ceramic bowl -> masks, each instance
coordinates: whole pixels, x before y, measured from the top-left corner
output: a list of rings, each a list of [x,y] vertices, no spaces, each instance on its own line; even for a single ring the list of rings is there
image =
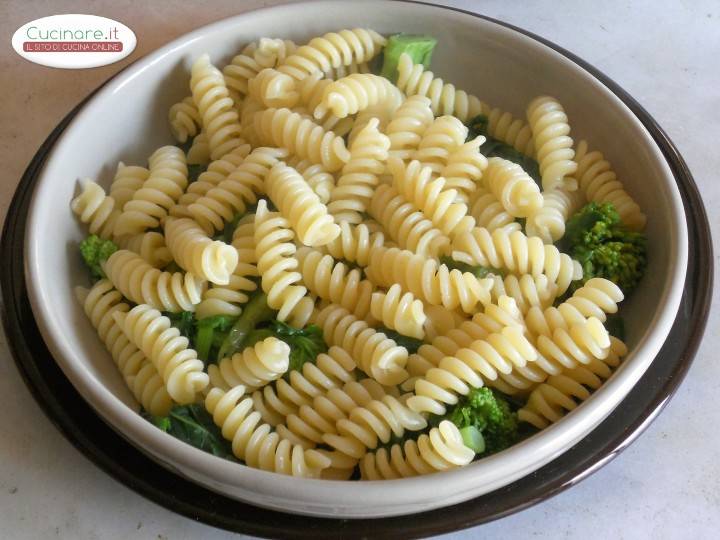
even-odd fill
[[[97,92],[72,121],[50,154],[33,195],[26,237],[26,276],[32,307],[45,341],[65,374],[91,406],[121,435],[167,468],[222,494],[268,508],[307,515],[341,517],[375,517],[408,514],[458,503],[499,488],[538,469],[585,437],[619,404],[654,359],[669,330],[679,305],[687,259],[687,233],[681,199],[665,158],[639,120],[612,92],[586,71],[552,49],[519,32],[470,15],[433,6],[400,2],[320,2],[285,5],[246,13],[197,29],[132,64]],[[86,272],[77,254],[77,244],[85,235],[68,206],[77,191],[77,178],[92,177],[107,187],[118,161],[142,165],[155,148],[173,142],[167,124],[167,108],[188,94],[189,69],[193,60],[207,51],[216,65],[224,65],[245,43],[263,36],[290,38],[300,42],[327,31],[366,26],[385,34],[404,32],[431,34],[439,38],[431,69],[438,75],[487,102],[522,117],[527,103],[541,93],[556,96],[568,111],[574,139],[584,138],[608,157],[625,186],[648,215],[649,269],[641,284],[623,308],[630,354],[609,381],[581,406],[554,425],[518,445],[459,470],[417,478],[380,482],[344,482],[293,478],[257,470],[217,458],[185,444],[156,429],[137,414],[138,407],[72,293],[75,285],[87,285]]]

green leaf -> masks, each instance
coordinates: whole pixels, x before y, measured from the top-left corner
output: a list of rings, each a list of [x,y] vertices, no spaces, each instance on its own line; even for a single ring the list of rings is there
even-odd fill
[[[192,341],[194,339],[195,325],[195,316],[194,312],[185,311],[177,313],[167,312],[162,314],[170,319],[171,325],[179,330],[181,334]]]
[[[151,421],[160,429],[180,440],[195,447],[214,455],[228,459],[235,460],[232,451],[230,442],[223,438],[220,430],[213,421],[211,416],[201,404],[192,404],[173,407],[167,417],[151,417]]]
[[[196,331],[194,343],[199,357],[207,363],[212,363],[216,356],[212,353],[219,349],[226,338],[231,329],[238,319],[238,317],[221,315],[217,315],[198,320],[196,324]]]
[[[191,183],[197,181],[199,175],[207,170],[207,164],[187,164],[188,172],[188,182]]]
[[[450,269],[457,269],[464,273],[468,272],[480,279],[487,277],[491,274],[503,275],[505,271],[498,269],[494,269],[478,265],[472,265],[452,259],[450,256],[441,256],[439,261]]]
[[[245,305],[241,314],[227,334],[220,345],[216,358],[219,359],[227,357],[244,348],[244,343],[250,332],[260,326],[261,323],[266,322],[274,318],[276,312],[267,305],[267,296],[259,290],[250,299]]]
[[[385,327],[380,327],[376,330],[385,334],[389,338],[395,341],[399,345],[407,349],[408,353],[412,354],[416,353],[419,347],[423,345],[423,340],[404,335],[394,330],[389,329]]]
[[[269,328],[275,335],[279,339],[284,341],[291,347],[289,371],[300,370],[305,363],[310,362],[314,363],[318,355],[327,351],[327,346],[323,338],[322,331],[317,325],[310,325],[300,329],[292,327],[281,321],[274,320],[270,323]]]

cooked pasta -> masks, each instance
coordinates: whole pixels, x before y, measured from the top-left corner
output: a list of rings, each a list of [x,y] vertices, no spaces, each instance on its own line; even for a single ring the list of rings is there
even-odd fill
[[[270,169],[281,161],[287,154],[284,150],[272,148],[259,147],[254,149],[227,177],[188,207],[189,213],[207,234],[212,234],[216,231],[223,229],[237,213],[245,211],[249,205],[257,203],[258,195],[265,191],[265,181]]]
[[[235,148],[246,143],[240,136],[241,130],[238,116],[221,72],[210,63],[209,55],[201,55],[192,66],[190,86],[192,91],[193,99],[197,106],[202,122],[202,126],[207,136],[211,159],[215,160],[221,158]]]
[[[369,212],[401,247],[423,255],[428,255],[436,257],[449,251],[450,245],[450,239],[445,235],[411,203],[409,202],[393,187],[383,184],[376,188],[369,206]]]
[[[426,96],[415,95],[407,98],[398,108],[387,126],[386,133],[390,141],[389,155],[406,160],[410,159],[418,147],[425,131],[433,121],[433,113],[431,107],[431,102]]]
[[[210,239],[203,230],[194,220],[187,218],[169,218],[165,225],[167,244],[174,258],[181,267],[191,273],[214,284],[227,285],[238,263],[238,255],[236,249],[224,242]]]
[[[527,114],[529,123],[532,129],[535,148],[542,178],[543,189],[548,190],[561,187],[571,191],[577,188],[577,181],[568,177],[577,171],[577,164],[574,160],[573,140],[569,137],[570,128],[563,108],[553,97],[541,96],[532,101],[528,107]]]
[[[436,116],[445,115],[454,115],[462,122],[467,121],[480,114],[486,113],[489,107],[476,97],[456,88],[451,84],[445,84],[443,80],[434,76],[432,72],[426,71],[421,64],[414,65],[409,55],[403,53],[400,57],[398,64],[398,77],[397,86],[408,96],[420,95],[430,98],[432,111]]]
[[[432,305],[441,305],[448,309],[460,308],[467,313],[473,313],[479,302],[486,306],[490,301],[490,290],[493,283],[491,279],[479,279],[469,273],[464,273],[455,269],[451,270],[444,264],[409,251],[396,248],[377,248],[372,253],[370,263],[366,271],[370,280],[381,286],[389,287],[396,283],[422,300]]]
[[[205,406],[215,422],[221,429],[223,436],[232,442],[233,454],[251,467],[287,475],[310,478],[318,478],[322,469],[330,466],[330,460],[318,451],[304,449],[299,445],[294,445],[274,432],[268,424],[260,424],[261,418],[259,413],[253,410],[252,398],[247,397],[243,399],[246,389],[242,386],[238,386],[226,392],[218,388],[211,389],[205,399]]]
[[[482,181],[485,187],[492,192],[508,213],[515,217],[527,217],[538,211],[543,205],[543,195],[531,177],[517,164],[501,158],[494,157],[489,159],[487,168],[482,177]]]
[[[571,140],[569,119],[558,100],[545,96],[530,100],[525,119],[491,105],[435,76],[428,66],[436,39],[404,33],[387,38],[370,29],[356,28],[326,33],[299,46],[289,40],[262,36],[244,46],[221,71],[199,50],[187,76],[191,95],[170,106],[168,140],[183,146],[157,146],[145,167],[118,163],[114,174],[81,180],[70,207],[87,235],[78,247],[93,286],[74,289],[86,314],[145,416],[175,436],[206,451],[224,448],[247,466],[283,474],[325,480],[396,479],[452,469],[501,450],[575,409],[606,381],[627,353],[619,303],[637,284],[647,266],[646,217],[601,153]],[[200,443],[187,435],[189,424],[175,430],[188,414],[208,431]],[[628,325],[630,343],[637,342],[635,325]]]
[[[207,367],[211,386],[227,391],[239,385],[243,385],[250,392],[267,384],[281,377],[288,369],[289,364],[290,348],[286,343],[274,337],[269,337],[257,343],[252,347],[248,347],[230,357],[223,358],[217,364]]]
[[[360,462],[361,479],[367,480],[395,479],[435,473],[463,466],[469,464],[475,456],[475,452],[464,445],[462,437],[458,429],[451,421],[443,420],[439,426],[430,430],[429,434],[423,434],[418,437],[417,441],[409,440],[402,445],[398,444],[393,445],[389,451],[383,448],[373,453],[366,454]]]
[[[350,146],[350,159],[343,167],[341,176],[331,194],[328,210],[338,222],[346,222],[354,224],[362,223],[362,214],[367,210],[374,191],[379,183],[379,176],[385,171],[385,163],[388,155],[389,139],[378,130],[379,122],[377,118],[372,118],[358,134]]]
[[[164,381],[169,395],[179,404],[193,403],[197,398],[199,392],[203,391],[208,384],[210,378],[203,371],[203,362],[197,358],[197,353],[189,347],[189,340],[180,334],[179,330],[171,326],[170,320],[155,309],[145,304],[140,304],[126,313],[116,311],[113,316],[131,342],[141,350],[151,361]]]
[[[340,306],[331,304],[318,314],[316,323],[322,328],[327,344],[340,346],[351,354],[361,370],[382,384],[387,385],[399,384],[407,378],[407,372],[404,370],[408,354],[406,349],[397,345],[395,341],[385,336],[382,332],[378,332]]]
[[[287,149],[292,154],[296,155],[302,159],[307,159],[314,163],[322,164],[328,171],[333,172],[338,170],[351,158],[343,139],[331,131],[327,131],[321,126],[297,113],[285,108],[270,108],[254,114],[253,129],[261,144],[276,145]]]
[[[326,255],[312,248],[302,247],[297,252],[296,256],[299,262],[299,269],[303,278],[303,282],[309,291],[321,298],[342,306],[360,319],[365,319],[370,311],[371,298],[376,287],[369,281],[363,278],[360,269],[350,269],[341,262],[335,262],[332,256]]]
[[[480,265],[497,269],[504,269],[519,275],[528,274],[534,276],[544,275],[558,287],[557,295],[561,295],[567,290],[573,280],[582,279],[582,269],[578,263],[552,245],[545,245],[540,238],[526,236],[520,231],[509,231],[505,229],[488,230],[477,226],[472,231],[457,236],[453,242],[452,258],[466,263]]]
[[[277,317],[280,321],[288,320],[300,327],[304,325],[311,316],[314,304],[313,300],[306,296],[307,288],[297,284],[303,276],[297,271],[298,262],[295,256],[296,248],[293,242],[294,238],[289,222],[278,213],[268,211],[265,199],[259,202],[255,218],[255,228],[254,237],[258,271],[261,276],[261,287],[268,296],[268,306],[279,311]]]
[[[406,167],[403,161],[398,158],[388,158],[388,168],[393,176],[393,185],[402,196],[423,212],[442,233],[450,237],[471,230],[475,225],[475,221],[472,217],[467,215],[468,209],[466,205],[461,203],[455,203],[457,196],[457,190],[447,188],[445,180],[441,178],[433,180],[431,167],[422,166],[420,162],[413,160]]]
[[[394,284],[385,292],[374,292],[372,295],[370,309],[372,316],[383,323],[388,328],[397,331],[401,334],[423,340],[425,334],[424,327],[426,319],[422,302],[408,292],[403,294],[400,285]]]
[[[340,229],[328,211],[327,207],[323,204],[302,176],[293,168],[283,164],[276,164],[267,175],[265,185],[268,196],[292,226],[299,240],[307,246],[322,246],[334,240],[340,233]]]
[[[132,302],[140,304],[145,303],[156,309],[172,312],[189,311],[195,311],[195,305],[201,301],[201,296],[206,286],[206,281],[190,273],[176,272],[164,272],[154,267],[139,255],[131,251],[125,250],[118,250],[110,256],[103,266],[104,271],[115,287],[127,298]]]
[[[176,204],[188,184],[186,159],[184,153],[179,148],[172,146],[165,146],[155,151],[149,158],[149,176],[140,189],[135,192],[131,200],[125,204],[115,224],[114,234],[118,236],[138,234],[152,228],[158,227],[167,215],[169,209]]]
[[[162,416],[166,415],[174,404],[166,389],[165,385],[156,368],[138,348],[130,342],[114,318],[114,312],[125,313],[131,308],[122,301],[122,295],[105,279],[99,281],[89,290],[80,287],[76,287],[76,295],[89,319],[111,355],[130,390],[142,407],[153,415]]]

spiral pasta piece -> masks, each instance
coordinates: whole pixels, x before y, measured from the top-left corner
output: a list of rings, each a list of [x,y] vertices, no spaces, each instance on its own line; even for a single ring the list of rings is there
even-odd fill
[[[258,42],[254,42],[245,47],[238,55],[234,56],[230,63],[223,68],[223,77],[232,98],[235,103],[248,94],[248,84],[250,80],[256,77],[261,70],[274,67],[295,51],[297,47],[291,40],[261,38]]]
[[[427,426],[427,422],[423,416],[413,411],[396,398],[387,394],[381,400],[374,400],[362,406],[354,408],[347,417],[339,419],[336,424],[337,433],[326,433],[323,437],[323,441],[331,447],[349,456],[359,460],[366,454],[368,449],[375,449],[378,444],[378,440],[386,443],[390,441],[391,436],[402,437],[406,431],[418,431],[423,429]]]
[[[239,385],[245,386],[247,391],[250,392],[280,378],[288,369],[289,365],[290,347],[284,342],[274,337],[268,337],[252,346],[246,348],[230,357],[223,358],[219,362],[208,367],[208,374],[212,386],[227,391]]]
[[[469,214],[476,220],[477,226],[492,231],[498,229],[502,229],[509,233],[516,230],[521,230],[521,225],[505,209],[495,195],[483,186],[478,184],[470,196],[469,203]]]
[[[206,282],[190,273],[174,272],[176,273],[164,272],[152,266],[139,255],[127,250],[118,250],[109,257],[103,265],[103,270],[116,288],[127,298],[134,303],[147,304],[156,309],[169,312],[194,311],[196,306],[201,300],[201,296],[206,286]]]
[[[517,327],[524,331],[524,323],[522,314],[513,298],[501,295],[496,302],[485,306],[483,311],[475,314],[471,320],[464,320],[450,328],[441,334],[434,337],[430,343],[426,343],[420,346],[415,354],[410,355],[408,362],[408,369],[412,376],[424,375],[428,370],[439,365],[441,360],[447,356],[454,356],[460,348],[469,347],[475,340],[486,339],[491,333],[500,333],[504,327]]]
[[[299,99],[300,106],[303,106],[309,115],[311,111],[315,111],[322,100],[326,88],[333,83],[333,78],[325,78],[325,74],[321,72],[316,72],[298,83]],[[339,136],[343,136],[348,133],[353,126],[354,122],[354,118],[348,117],[341,119],[328,110],[323,116],[317,118],[317,123],[323,127],[326,131],[332,131]],[[312,115],[310,119],[316,119]]]
[[[458,192],[456,198],[461,202],[467,203],[469,199],[478,188],[478,181],[482,178],[483,172],[487,167],[489,161],[480,151],[480,146],[487,140],[482,136],[477,136],[451,151],[447,156],[445,165],[440,171],[440,175],[446,179],[446,189],[454,189]]]
[[[194,220],[187,218],[169,218],[166,222],[165,229],[167,244],[177,263],[184,269],[201,278],[220,285],[227,285],[238,263],[238,255],[236,249],[222,241],[210,239],[204,231]]]
[[[150,360],[164,381],[169,395],[179,404],[191,404],[197,399],[198,393],[205,389],[209,381],[208,375],[203,372],[204,364],[197,357],[197,353],[189,347],[189,340],[180,334],[179,330],[171,326],[170,320],[155,309],[145,304],[140,304],[126,313],[115,312],[113,316],[131,342],[137,346]]]
[[[516,217],[528,217],[542,208],[543,204],[543,196],[534,180],[518,165],[510,161],[497,157],[493,157],[488,160],[488,165],[481,179],[485,187],[491,191],[509,214]]]
[[[638,205],[625,190],[622,183],[618,179],[610,164],[599,151],[590,151],[587,142],[583,140],[577,144],[575,159],[578,166],[575,176],[578,180],[580,188],[587,200],[599,203],[612,203],[617,211],[623,224],[632,230],[639,231],[644,229],[647,218]]]
[[[435,174],[439,174],[448,165],[450,155],[463,145],[467,137],[468,129],[461,121],[454,117],[445,115],[436,118],[425,131],[417,149],[413,155],[413,159],[419,160],[424,165],[430,167]]]
[[[257,196],[265,191],[266,179],[271,169],[283,159],[288,153],[281,149],[260,147],[253,150],[227,177],[188,207],[188,211],[195,221],[209,234],[223,229],[226,223],[230,222],[237,213],[245,212],[248,205],[257,203]]]
[[[141,188],[134,193],[133,198],[124,205],[121,215],[117,219],[114,232],[117,236],[139,234],[150,228],[157,228],[167,215],[169,209],[176,204],[188,184],[186,159],[184,153],[179,148],[172,146],[166,146],[158,149],[149,157],[149,176]]]
[[[343,167],[341,176],[331,194],[328,210],[337,221],[358,224],[362,222],[362,214],[367,210],[374,191],[379,183],[379,176],[385,171],[385,161],[388,157],[389,139],[378,130],[379,122],[377,118],[372,118],[358,134],[350,146],[350,159]]]
[[[291,108],[297,104],[300,96],[296,88],[296,81],[288,75],[271,68],[266,68],[259,72],[256,77],[250,80],[248,84],[248,92],[251,97],[261,102],[267,107],[275,107],[280,108],[284,107]]]
[[[395,188],[382,183],[375,191],[370,202],[369,211],[370,215],[375,218],[401,247],[422,255],[428,255],[435,257],[447,252],[450,246],[450,239],[446,236],[411,203],[406,200]]]
[[[273,426],[277,426],[286,421],[286,417],[298,413],[301,408],[313,405],[313,401],[316,397],[325,395],[332,389],[338,389],[355,380],[354,372],[356,365],[350,354],[339,347],[331,346],[327,353],[322,353],[317,356],[315,363],[306,362],[300,370],[290,370],[288,379],[278,379],[274,385],[268,385],[253,393],[254,408],[261,413],[263,420]],[[321,441],[321,434],[315,438],[297,434],[291,421],[287,427],[294,433],[298,443],[313,439],[316,443]]]
[[[484,386],[486,380],[496,380],[499,373],[510,373],[514,366],[523,366],[537,359],[537,351],[527,339],[520,328],[513,326],[504,328],[500,333],[492,333],[485,338],[472,342],[468,347],[458,350],[454,355],[443,358],[437,366],[430,369],[415,382],[415,395],[410,397],[407,402],[408,407],[417,412],[427,412],[441,415],[445,414],[447,405],[455,405],[458,401],[458,394],[467,395],[471,389]]]
[[[545,245],[538,237],[528,237],[520,231],[509,231],[505,229],[497,229],[493,231],[477,226],[472,231],[456,236],[453,242],[452,258],[468,264],[503,269],[518,275],[530,274],[532,276],[546,275],[549,281],[558,286],[557,295],[562,295],[567,289],[572,281],[582,278],[582,269],[579,263],[560,251],[554,245]]]
[[[416,95],[424,96],[430,98],[432,111],[436,116],[447,115],[453,115],[463,122],[488,111],[489,107],[476,97],[461,90],[456,90],[452,84],[445,84],[441,78],[435,77],[431,71],[426,71],[421,63],[414,65],[409,55],[403,53],[400,57],[398,64],[398,76],[397,85],[408,97]]]
[[[491,279],[479,279],[469,273],[464,273],[455,269],[451,270],[445,265],[409,251],[396,248],[378,248],[372,251],[370,263],[366,271],[369,279],[380,286],[389,287],[396,283],[423,301],[432,305],[440,305],[448,309],[453,310],[459,307],[466,313],[475,313],[478,302],[484,305],[490,304]]]
[[[530,393],[527,404],[518,411],[518,420],[532,424],[540,430],[561,419],[568,412],[573,410],[582,402],[589,398],[592,391],[600,387],[612,374],[612,368],[619,357],[627,353],[627,348],[618,340],[612,340],[612,353],[607,360],[594,359],[586,365],[580,366],[549,377],[545,383],[541,384]]]
[[[334,67],[322,73],[325,78],[332,80],[338,80],[349,75],[357,73],[371,73],[371,70],[367,62],[353,62],[347,65],[342,64],[337,67]]]
[[[257,268],[261,278],[262,289],[268,296],[268,306],[279,311],[276,319],[283,321],[288,320],[298,327],[303,327],[311,315],[314,304],[313,300],[306,296],[307,290],[305,286],[295,284],[302,280],[302,276],[297,270],[298,262],[295,257],[296,251],[293,234],[289,222],[278,213],[268,211],[266,200],[259,201],[255,218],[255,249],[257,260]]]
[[[520,119],[516,119],[508,112],[503,111],[497,107],[487,113],[488,123],[487,131],[488,135],[515,148],[516,150],[529,157],[535,157],[535,147],[532,129],[527,123]]]
[[[321,101],[313,111],[314,117],[319,120],[325,116],[330,111],[338,118],[344,118],[394,97],[391,97],[399,90],[387,79],[378,75],[357,73],[346,76],[332,83],[326,87]]]
[[[423,326],[426,320],[422,302],[408,292],[403,294],[400,285],[396,284],[389,288],[387,292],[376,292],[372,293],[370,309],[372,316],[385,326],[402,334],[419,339],[423,339],[425,335]]]
[[[327,208],[319,199],[301,175],[294,169],[280,162],[272,168],[266,179],[266,191],[272,201],[291,224],[300,241],[307,246],[322,246],[334,240],[340,233],[340,229],[334,221],[332,216],[327,213]]]
[[[76,288],[76,295],[84,310],[110,354],[133,395],[146,411],[157,416],[165,416],[173,406],[173,402],[166,389],[163,381],[155,367],[137,347],[130,342],[114,318],[114,312],[124,313],[129,310],[129,306],[123,302],[122,296],[106,278],[94,284],[90,291],[81,287]]]
[[[333,241],[321,247],[336,259],[341,259],[365,268],[369,264],[370,256],[372,250],[385,244],[384,234],[379,231],[372,232],[367,224],[363,223],[355,225],[345,222],[340,222],[339,225],[341,232]]]
[[[433,114],[430,99],[424,96],[416,95],[407,98],[395,112],[386,129],[386,133],[390,141],[389,155],[408,161],[418,148],[423,135],[433,121]]]
[[[406,349],[398,345],[384,334],[369,327],[366,322],[360,320],[345,309],[335,304],[331,304],[319,313],[316,322],[322,329],[325,340],[329,345],[337,345],[349,352],[356,361],[360,369],[383,385],[393,385],[398,384],[406,379],[408,375],[404,368],[407,361],[408,354]]]
[[[254,130],[256,135],[261,143],[285,148],[291,153],[315,163],[322,164],[328,171],[333,172],[338,170],[351,158],[343,139],[331,131],[327,131],[312,121],[285,108],[279,109],[271,108],[254,114]]]
[[[219,426],[224,437],[232,442],[232,448],[234,455],[250,467],[298,477],[315,478],[319,477],[322,470],[330,465],[330,459],[314,449],[306,450],[299,445],[294,445],[274,432],[268,424],[260,424],[261,418],[260,413],[254,411],[252,399],[248,397],[243,398],[246,389],[242,386],[238,386],[226,392],[218,388],[211,389],[205,399],[206,410],[213,416],[214,423]]]
[[[191,95],[184,98],[184,99],[170,107],[168,118],[173,137],[180,143],[185,143],[188,139],[193,137],[199,133],[202,123],[200,114]]]
[[[565,223],[581,208],[585,201],[581,190],[569,191],[563,187],[543,191],[543,206],[530,214],[526,220],[525,231],[528,236],[536,236],[542,239],[544,243],[550,244],[562,238],[565,232]]]
[[[206,194],[213,188],[217,186],[227,178],[235,169],[241,165],[251,150],[250,145],[244,144],[237,147],[218,160],[213,161],[208,165],[207,169],[200,174],[195,182],[189,184],[186,191],[180,197],[177,204],[170,209],[170,215],[176,217],[190,217],[188,207]]]
[[[453,329],[466,320],[464,316],[456,311],[452,311],[447,309],[442,306],[424,305],[423,309],[426,316],[426,321],[424,325],[424,329],[427,339],[433,340],[439,336],[445,334]]]
[[[404,478],[444,471],[467,465],[472,461],[475,455],[474,451],[464,445],[462,437],[457,427],[451,421],[443,420],[438,427],[431,429],[429,433],[420,435],[416,441],[410,440],[405,442],[402,446],[398,444],[393,445],[389,451],[383,448],[374,453],[367,453],[360,462],[361,480],[384,480]]]
[[[525,316],[526,325],[532,334],[550,336],[556,328],[567,328],[572,324],[582,322],[591,317],[596,318],[602,322],[606,321],[607,315],[618,312],[618,303],[624,299],[624,295],[619,287],[607,279],[601,278],[593,278],[574,292],[572,296],[556,307],[549,307],[543,310],[533,306]]]
[[[211,153],[207,134],[203,129],[201,132],[193,138],[191,146],[187,153],[187,163],[195,165],[207,165],[211,160]]]
[[[552,304],[559,294],[557,285],[550,280],[546,275],[542,274],[536,276],[525,274],[519,277],[511,274],[503,278],[496,275],[492,275],[493,285],[491,291],[492,300],[495,301],[502,296],[509,296],[515,300],[521,312],[525,314],[533,307],[544,308]]]
[[[577,181],[567,178],[577,171],[577,164],[574,160],[573,140],[569,137],[570,129],[567,117],[561,105],[556,99],[546,96],[542,96],[533,100],[528,107],[527,112],[528,121],[531,127],[544,190],[562,187],[570,191],[577,189]]]
[[[475,225],[475,219],[467,215],[468,209],[465,204],[453,202],[457,199],[457,191],[453,189],[448,189],[444,178],[432,179],[432,171],[430,167],[424,166],[418,161],[413,160],[406,166],[404,162],[398,158],[389,158],[388,163],[388,168],[393,177],[393,185],[402,196],[422,211],[442,233],[451,237],[457,234],[470,231]]]
[[[71,201],[71,208],[78,217],[82,223],[88,224],[89,232],[97,235],[104,239],[109,239],[113,237],[115,228],[120,212],[115,208],[116,204],[114,199],[106,194],[103,188],[93,181],[89,179],[84,179],[80,181],[81,193]]]
[[[166,240],[162,233],[151,231],[128,237],[115,238],[116,243],[120,247],[139,254],[143,259],[156,268],[162,268],[174,259],[166,244]]]
[[[365,319],[370,311],[371,298],[375,289],[374,285],[369,281],[362,278],[362,272],[358,269],[350,269],[341,262],[335,262],[332,256],[324,255],[320,252],[310,248],[302,247],[297,252],[296,256],[299,262],[299,269],[302,275],[304,284],[313,294],[343,307],[361,319]]]
[[[321,164],[314,164],[306,160],[301,160],[296,156],[286,161],[287,165],[294,168],[297,172],[301,174],[310,187],[324,205],[330,201],[331,193],[335,186],[335,179],[332,173],[328,172]]]
[[[386,42],[385,38],[373,30],[369,29],[356,28],[342,30],[338,32],[332,32],[313,39],[306,45],[300,47],[279,66],[278,70],[289,75],[299,81],[319,71],[327,72],[334,68],[367,62],[378,54]]]
[[[205,53],[195,61],[191,69],[191,78],[190,85],[194,101],[198,108],[202,122],[203,129],[207,136],[211,159],[215,160],[220,158],[246,142],[240,137],[241,131],[238,115],[222,74],[216,67],[211,64],[209,56]]]
[[[115,201],[115,208],[121,210],[128,201],[132,199],[134,193],[140,189],[149,176],[150,172],[145,167],[135,166],[126,166],[123,162],[119,162],[117,168],[116,173],[111,184],[109,194]]]

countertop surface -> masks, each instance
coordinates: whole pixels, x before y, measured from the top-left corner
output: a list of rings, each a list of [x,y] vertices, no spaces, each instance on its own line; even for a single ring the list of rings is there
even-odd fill
[[[720,4],[716,0],[583,2],[539,0],[533,2],[467,1],[446,2],[524,27],[578,54],[614,79],[648,109],[675,142],[691,168],[704,199],[717,245],[720,234],[720,152],[716,149],[720,136]],[[664,412],[630,448],[594,475],[561,494],[526,511],[480,527],[454,533],[446,538],[662,538],[712,538],[720,528],[720,432],[713,421],[715,400],[720,393],[720,361],[711,351],[720,349],[717,287],[706,335],[688,377]],[[134,2],[126,0],[69,1],[7,0],[0,2],[0,68],[4,84],[0,112],[0,159],[5,171],[0,187],[0,218],[4,216],[21,174],[45,137],[76,103],[127,63],[196,27],[246,10],[277,2],[223,0],[210,2]],[[148,501],[107,476],[73,448],[47,420],[22,382],[0,330],[0,400],[2,411],[0,446],[0,537],[11,539],[69,538],[76,539],[222,539],[234,535],[188,520]],[[25,62],[10,47],[10,37],[19,26],[34,19],[56,13],[89,13],[117,19],[131,28],[139,38],[136,51],[121,63],[89,70],[56,70]]]

